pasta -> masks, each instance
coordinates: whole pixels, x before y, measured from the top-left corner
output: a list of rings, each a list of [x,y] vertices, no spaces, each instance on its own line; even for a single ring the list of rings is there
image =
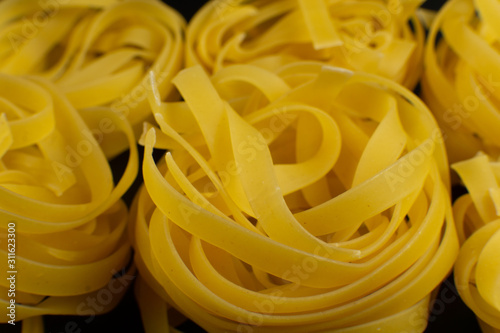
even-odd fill
[[[499,13],[497,1],[483,0],[451,0],[439,12],[429,32],[425,54],[425,70],[422,81],[422,90],[423,98],[435,115],[447,138],[446,143],[450,162],[457,162],[472,158],[479,150],[496,157],[498,156],[500,144],[498,133],[500,126],[498,88],[500,80],[500,56],[498,52],[498,36],[500,29],[498,25]]]
[[[453,206],[459,239],[462,245],[454,269],[455,284],[463,300],[476,314],[484,332],[500,332],[500,304],[498,298],[498,280],[500,276],[498,257],[500,241],[498,230],[498,217],[500,198],[498,190],[498,160],[500,143],[498,139],[498,130],[500,126],[498,87],[500,57],[498,53],[498,18],[499,8],[496,1],[482,0],[475,1],[461,0],[451,0],[441,9],[434,21],[429,33],[425,54],[426,69],[424,73],[422,85],[423,98],[436,115],[437,120],[444,132],[449,157],[453,168],[469,192],[458,199]]]
[[[0,248],[0,322],[23,320],[23,332],[43,332],[42,314],[73,314],[86,315],[107,312],[117,304],[125,292],[123,271],[129,263],[131,251],[126,232],[128,209],[120,198],[134,181],[138,170],[138,153],[133,131],[127,122],[108,109],[81,110],[81,116],[48,80],[33,77],[23,78],[0,74]],[[123,175],[115,185],[110,166],[94,135],[98,131],[122,133],[129,147],[129,160]],[[86,302],[95,298],[105,300],[92,309]],[[83,120],[102,125],[95,130],[87,126]]]
[[[499,163],[484,154],[479,154],[473,158],[454,164],[453,167],[460,176],[467,188],[469,193],[460,197],[453,206],[460,241],[462,245],[454,270],[455,283],[460,294],[465,303],[472,309],[477,316],[484,332],[500,332],[500,306],[498,281],[500,280],[500,274],[498,258],[500,251],[500,220],[498,216],[500,207],[499,184],[500,176]]]
[[[450,202],[448,165],[441,135],[430,112],[415,95],[392,81],[368,74],[356,73],[315,62],[296,62],[272,71],[246,64],[226,66],[210,77],[200,65],[182,70],[173,81],[185,101],[173,103],[163,103],[152,78],[149,99],[158,125],[147,124],[141,142],[146,146],[143,166],[144,184],[134,200],[130,230],[141,279],[136,291],[147,333],[164,332],[169,328],[168,304],[210,332],[371,332],[376,331],[421,332],[425,329],[431,293],[449,273],[459,250]],[[152,154],[154,147],[169,150],[156,166]]]
[[[401,1],[397,0],[369,1],[284,0],[272,1],[258,0],[252,1],[232,0],[208,1],[205,6],[201,8],[190,22],[186,34],[186,66],[202,64],[211,74],[230,64],[250,63],[272,70],[285,64],[300,60],[313,60],[340,67],[377,74],[391,79],[413,89],[417,83],[421,74],[424,39],[424,32],[420,22],[416,17],[415,11],[422,1]]]
[[[183,60],[183,33],[186,22],[177,12],[160,1],[152,0],[107,0],[101,1],[89,0],[64,1],[60,0],[8,0],[0,2],[0,72],[18,75],[35,75],[44,77],[53,81],[79,111],[94,107],[106,107],[128,120],[140,134],[143,121],[151,116],[146,99],[146,72],[154,71],[158,81],[158,88],[169,101],[178,98],[169,81],[181,67]],[[109,157],[115,156],[126,148],[127,142],[112,133],[107,140],[103,140],[102,147]],[[89,123],[89,127],[95,128],[99,124]]]

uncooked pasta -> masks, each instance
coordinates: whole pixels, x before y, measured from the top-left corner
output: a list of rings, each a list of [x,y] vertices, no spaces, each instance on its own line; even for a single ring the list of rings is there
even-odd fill
[[[107,107],[127,120],[140,131],[144,120],[151,115],[146,99],[146,72],[155,71],[158,88],[167,99],[174,100],[178,98],[169,81],[183,65],[183,36],[185,21],[175,10],[157,0],[110,0],[102,1],[88,0],[66,1],[7,0],[0,3],[0,72],[18,75],[27,74],[41,76],[52,80],[78,111],[94,107]],[[103,140],[102,146],[108,156],[114,156],[126,148],[126,141],[111,133],[108,140]],[[89,127],[99,126],[93,123]]]
[[[89,128],[85,123],[84,118],[96,121],[97,112],[85,111],[81,115],[49,81],[39,78],[21,78],[0,74],[0,81],[0,175],[0,265],[1,269],[0,290],[0,323],[23,321],[23,332],[43,332],[42,315],[87,315],[107,312],[117,304],[127,289],[123,284],[123,274],[131,274],[127,269],[131,255],[130,244],[125,232],[128,219],[128,209],[120,198],[136,178],[138,154],[132,129],[128,123],[113,112],[105,109],[99,111],[101,128]],[[94,135],[98,131],[122,133],[130,149],[128,165],[120,179],[113,179],[112,170]],[[104,297],[101,290],[107,290],[112,297],[96,308],[89,307],[86,300]],[[112,286],[114,293],[107,289]]]
[[[500,331],[500,303],[499,294],[500,264],[498,255],[500,251],[500,189],[499,185],[500,175],[500,166],[498,160],[493,160],[485,154],[479,154],[471,159],[454,164],[453,167],[461,178],[468,190],[468,194],[461,196],[453,206],[459,239],[462,244],[454,271],[455,282],[457,289],[465,303],[472,309],[477,316],[485,333]]]
[[[210,72],[216,72],[221,68],[231,64],[249,63],[270,69],[299,60],[313,60],[340,67],[377,74],[391,79],[413,89],[421,75],[424,40],[424,31],[415,13],[422,1],[334,1],[314,0],[288,1],[290,0],[262,1],[221,0],[208,2],[197,13],[190,22],[187,31],[186,66],[201,64]]]
[[[429,32],[425,54],[425,70],[422,82],[423,98],[433,112],[447,139],[448,156],[451,162],[456,162],[471,158],[480,150],[494,156],[498,156],[500,144],[498,133],[500,125],[498,90],[500,83],[500,55],[498,51],[498,38],[500,31],[498,24],[499,14],[497,1],[481,0],[477,1],[461,0],[451,0],[439,12]]]
[[[168,304],[210,332],[356,332],[391,331],[421,332],[426,328],[430,294],[449,273],[458,252],[458,243],[451,211],[448,168],[441,133],[428,109],[415,95],[392,81],[368,74],[356,73],[315,62],[297,62],[280,68],[275,72],[251,65],[235,65],[222,68],[210,78],[200,65],[183,70],[172,80],[185,101],[165,104],[155,88],[149,96],[157,124],[147,124],[141,141],[145,146],[143,169],[145,184],[136,197],[133,209],[135,221],[131,229],[141,281],[138,285],[137,294],[147,332],[165,332],[168,328]],[[152,156],[153,147],[169,149],[157,166]]]

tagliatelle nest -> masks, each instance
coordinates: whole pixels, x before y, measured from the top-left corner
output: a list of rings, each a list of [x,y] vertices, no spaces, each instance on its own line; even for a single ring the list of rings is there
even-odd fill
[[[0,282],[0,321],[6,323],[9,319],[11,300],[15,300],[15,320],[23,320],[23,331],[39,332],[44,329],[40,315],[50,314],[79,315],[88,314],[89,309],[87,300],[102,294],[102,288],[106,288],[115,275],[126,267],[130,258],[130,245],[125,232],[128,219],[128,209],[120,198],[134,181],[138,168],[138,154],[132,129],[128,123],[110,110],[101,110],[98,117],[94,112],[81,112],[82,117],[48,81],[37,78],[20,78],[0,74],[0,102],[2,106],[0,117],[0,256],[2,270]],[[83,117],[95,120],[99,117],[102,131],[122,133],[126,138],[130,151],[129,160],[122,177],[115,186],[111,169],[106,158],[90,128],[86,126]],[[119,301],[127,289],[123,287],[96,309],[91,309],[92,313],[102,313],[111,310]]]
[[[183,59],[183,36],[185,21],[177,12],[160,1],[152,0],[106,0],[102,1],[88,0],[65,1],[8,0],[0,2],[0,35],[2,39],[0,46],[0,72],[19,75],[38,75],[52,80],[78,110],[99,107],[106,107],[125,118],[140,131],[143,121],[151,115],[146,99],[146,72],[155,71],[158,88],[165,97],[178,98],[169,80],[181,69]],[[111,135],[101,144],[108,156],[113,156],[126,149],[126,142],[119,137]],[[93,128],[99,124],[88,124]]]
[[[445,4],[436,17],[429,33],[425,54],[425,71],[422,82],[423,98],[435,114],[438,122],[445,133],[449,159],[452,163],[471,158],[480,150],[494,156],[499,156],[500,140],[499,132],[500,128],[500,56],[498,45],[500,34],[500,6],[497,1],[485,0],[452,0]]]
[[[163,103],[154,89],[149,98],[159,127],[148,125],[142,139],[145,149],[143,168],[145,184],[136,197],[133,208],[136,219],[131,231],[141,277],[137,293],[145,325],[165,332],[168,328],[166,302],[210,332],[315,332],[319,331],[366,332],[379,330],[422,332],[426,325],[430,294],[448,274],[455,260],[458,244],[451,212],[448,167],[440,132],[426,106],[409,91],[391,81],[367,74],[354,73],[313,62],[286,65],[275,72],[249,65],[235,65],[222,68],[211,79],[199,65],[180,71],[173,81],[185,102]],[[154,146],[170,150],[156,166],[152,156]]]
[[[455,283],[462,298],[478,317],[484,332],[500,332],[500,262],[499,258],[500,248],[500,165],[498,161],[492,160],[486,155],[480,154],[474,158],[454,164],[453,167],[457,172],[468,189],[469,193],[459,198],[454,205],[454,212],[459,237],[462,245],[454,270]]]
[[[422,1],[402,1],[398,0],[370,1],[281,0],[275,1],[258,0],[254,1],[224,0],[210,1],[199,10],[190,22],[187,32],[186,66],[202,64],[211,74],[230,64],[250,63],[273,70],[287,63],[303,60],[314,60],[349,69],[377,74],[391,79],[412,89],[417,83],[421,74],[424,39],[424,31],[414,12]]]

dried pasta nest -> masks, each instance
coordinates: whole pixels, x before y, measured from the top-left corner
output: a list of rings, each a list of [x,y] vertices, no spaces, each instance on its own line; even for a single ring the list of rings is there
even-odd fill
[[[179,13],[157,0],[107,0],[101,1],[89,0],[65,1],[8,0],[0,2],[0,37],[0,71],[9,74],[42,76],[53,81],[78,110],[106,107],[128,120],[140,132],[143,120],[151,116],[146,99],[146,73],[155,71],[158,88],[167,99],[172,100],[178,98],[169,80],[181,69],[183,58],[183,36],[185,21]],[[126,141],[115,135],[109,135],[107,140],[102,140],[102,146],[108,156],[114,156],[125,149]],[[91,123],[90,128],[95,128],[99,125]]]
[[[462,246],[454,270],[455,283],[458,291],[463,300],[474,312],[477,316],[484,332],[500,332],[500,297],[499,293],[500,267],[498,256],[500,252],[500,189],[499,185],[500,177],[500,162],[484,154],[479,154],[473,158],[454,164],[453,167],[461,178],[469,192],[461,197],[454,203],[453,209],[459,237]]]
[[[97,113],[81,111],[81,116],[49,81],[38,78],[22,78],[0,74],[0,217],[0,256],[2,270],[0,282],[0,322],[23,321],[23,331],[40,332],[44,330],[41,315],[84,315],[107,312],[117,304],[131,283],[124,274],[131,256],[131,247],[125,232],[128,219],[128,209],[120,199],[132,183],[138,170],[138,154],[132,129],[128,123],[110,110],[101,110],[99,117],[104,129],[122,133],[127,139],[130,157],[122,177],[114,183],[112,171],[104,154],[82,116],[92,120],[96,119]],[[88,300],[100,300],[93,309]],[[15,300],[13,319],[12,314],[12,300]]]
[[[500,57],[498,45],[500,34],[499,18],[500,6],[496,1],[484,0],[474,1],[470,0],[452,0],[445,4],[436,17],[429,32],[425,54],[425,70],[422,82],[423,99],[434,113],[440,126],[445,133],[449,159],[453,162],[462,161],[473,157],[479,150],[493,156],[499,156],[500,139],[498,132],[500,128],[499,98],[500,72]]]
[[[220,0],[207,2],[190,22],[187,31],[186,65],[202,64],[211,74],[230,64],[250,63],[269,69],[275,69],[287,63],[302,60],[313,60],[340,67],[377,74],[391,79],[413,89],[421,74],[424,33],[420,22],[414,14],[421,1],[341,1],[307,0],[293,1],[287,0],[265,1]]]
[[[441,134],[429,110],[414,94],[388,79],[327,66],[317,62],[296,62],[272,71],[246,64],[223,67],[210,78],[200,65],[180,71],[173,81],[185,101],[165,104],[153,85],[150,101],[158,126],[147,124],[141,141],[145,146],[143,169],[145,184],[135,198],[131,231],[141,278],[136,290],[145,326],[164,331],[168,330],[167,309],[171,306],[210,332],[371,332],[377,330],[422,332],[426,325],[430,294],[450,272],[458,251],[458,243],[450,203],[448,166]],[[152,155],[154,148],[169,149],[156,165]]]

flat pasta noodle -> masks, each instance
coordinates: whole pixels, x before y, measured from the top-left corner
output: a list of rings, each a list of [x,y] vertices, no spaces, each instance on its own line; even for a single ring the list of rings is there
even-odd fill
[[[455,284],[461,297],[477,316],[484,332],[500,332],[500,298],[498,281],[500,280],[500,264],[498,257],[500,249],[500,190],[499,186],[500,176],[499,162],[484,154],[480,154],[468,160],[456,163],[452,166],[460,176],[469,193],[460,197],[453,206],[459,238],[462,244],[454,269]]]
[[[108,302],[90,313],[104,313],[116,306],[127,289],[134,266],[130,266],[131,249],[125,228],[129,219],[128,210],[121,197],[133,182],[138,171],[138,153],[133,131],[129,123],[110,110],[89,110],[78,112],[50,81],[37,77],[19,77],[0,74],[0,102],[2,106],[0,117],[0,264],[2,270],[0,285],[1,323],[13,320],[10,310],[11,301],[15,300],[15,321],[23,321],[23,332],[43,332],[43,315],[89,315],[88,298],[101,298],[104,288],[111,296]],[[93,129],[87,126],[83,117],[98,117],[107,130],[122,134],[128,144],[129,160],[120,179],[114,179],[111,168],[93,133]]]
[[[248,1],[236,0],[208,1],[189,22],[186,34],[186,67],[201,64],[209,73],[215,73],[223,67],[233,64],[253,64],[269,69],[274,69],[291,62],[306,60],[320,61],[335,66],[372,73],[389,78],[412,89],[416,86],[422,71],[425,32],[416,15],[416,10],[423,1],[416,0],[394,1],[390,0],[376,1],[279,0],[275,1],[255,0]]]
[[[494,157],[498,156],[500,144],[498,133],[500,126],[499,100],[500,64],[500,56],[497,43],[500,32],[498,25],[499,14],[497,1],[483,0],[453,0],[446,3],[435,18],[429,32],[425,52],[425,69],[422,81],[422,95],[424,100],[435,115],[447,138],[446,143],[450,162],[454,163],[472,158],[478,151],[482,151]]]
[[[181,70],[173,82],[185,101],[174,103],[164,103],[152,77],[149,99],[157,124],[148,124],[140,141],[146,147],[143,165],[144,183],[134,200],[130,230],[141,280],[136,293],[147,333],[161,332],[170,327],[165,302],[209,332],[371,332],[375,330],[422,332],[427,324],[427,311],[432,292],[450,272],[458,252],[458,243],[450,202],[448,165],[441,133],[428,109],[416,96],[398,84],[380,77],[327,66],[318,62],[296,62],[272,71],[246,64],[228,66],[209,77],[200,65]],[[156,143],[168,151],[156,165],[152,155]],[[179,118],[189,122],[189,130],[180,130]],[[156,303],[154,316],[149,310],[151,297]]]
[[[183,35],[186,23],[179,13],[159,0],[111,0],[101,1],[91,0],[63,1],[9,0],[0,2],[0,35],[2,39],[0,46],[0,72],[19,75],[35,75],[47,78],[54,82],[78,110],[104,107],[127,119],[134,127],[138,136],[142,128],[142,122],[151,117],[147,100],[146,72],[155,71],[158,88],[168,101],[179,98],[170,81],[183,64]],[[127,142],[118,135],[110,134],[110,139],[103,141],[102,146],[108,157],[113,157],[127,148]],[[90,128],[99,124],[89,123]]]

